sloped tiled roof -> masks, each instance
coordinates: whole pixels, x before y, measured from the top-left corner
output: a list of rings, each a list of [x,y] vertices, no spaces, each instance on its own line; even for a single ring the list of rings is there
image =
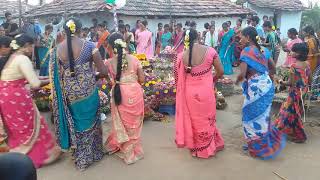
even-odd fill
[[[265,8],[269,8],[281,10],[286,10],[290,11],[295,10],[301,10],[305,9],[301,1],[299,0],[248,0],[248,2],[255,5],[259,7]]]
[[[4,17],[6,12],[11,12],[14,17],[18,17],[19,13],[19,5],[18,1],[12,1],[4,0],[0,0],[0,18],[2,18]],[[22,3],[22,12],[24,13],[29,10],[31,10],[35,6],[27,5],[24,3]]]
[[[118,9],[118,14],[130,16],[169,16],[171,11],[171,16],[188,17],[218,16],[246,15],[254,12],[232,3],[227,0],[171,0],[171,3],[168,3],[169,0],[127,0],[126,6],[119,10]],[[68,0],[67,3],[68,10],[68,14],[82,14],[100,11],[103,11],[102,6],[105,4],[103,0]],[[28,16],[40,16],[49,15],[64,14],[64,1],[60,1],[52,3],[43,5],[42,7],[36,8],[28,12],[27,11]]]

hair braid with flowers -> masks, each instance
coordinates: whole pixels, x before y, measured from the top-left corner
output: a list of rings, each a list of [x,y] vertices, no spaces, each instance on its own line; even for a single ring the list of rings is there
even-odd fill
[[[185,72],[190,73],[191,73],[192,65],[192,56],[193,46],[195,42],[198,37],[198,34],[196,30],[192,29],[185,31],[185,36],[184,43],[186,51],[188,48],[189,50],[189,55],[187,71]]]
[[[66,33],[67,39],[68,57],[70,68],[71,76],[73,77],[75,76],[75,72],[74,68],[75,64],[74,60],[74,56],[72,48],[72,38],[75,34],[76,32],[82,28],[82,24],[77,20],[73,18],[70,18],[66,23],[64,27],[64,29]]]
[[[117,54],[117,71],[115,81],[116,83],[113,91],[115,104],[120,106],[122,99],[120,86],[120,82],[122,71],[126,70],[128,67],[128,62],[126,58],[125,48],[127,47],[122,34],[118,33],[113,33],[108,39],[108,43],[110,44],[113,49],[114,53]]]

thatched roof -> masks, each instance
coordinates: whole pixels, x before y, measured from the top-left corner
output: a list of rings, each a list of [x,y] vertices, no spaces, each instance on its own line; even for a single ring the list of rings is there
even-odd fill
[[[194,17],[217,16],[236,16],[245,15],[253,13],[251,10],[242,8],[242,7],[234,4],[227,0],[171,0],[171,3],[168,3],[169,0],[127,0],[126,6],[118,11],[118,14],[122,15],[133,16],[168,16],[170,15],[174,17]],[[105,4],[103,0],[67,0],[67,10],[68,14],[83,14],[96,12],[101,11],[107,11],[101,7]],[[44,16],[62,14],[64,13],[64,1],[61,1],[43,5],[42,7],[36,8],[28,12],[26,16]]]
[[[301,1],[299,0],[248,0],[248,2],[259,7],[264,8],[270,8],[280,10],[286,10],[290,11],[301,10],[305,9]]]
[[[0,18],[4,18],[6,12],[11,12],[14,17],[18,17],[19,13],[19,5],[18,1],[12,1],[4,0],[0,0]],[[24,13],[29,10],[30,10],[35,7],[34,6],[28,5],[26,5],[23,1],[22,6],[22,12]]]

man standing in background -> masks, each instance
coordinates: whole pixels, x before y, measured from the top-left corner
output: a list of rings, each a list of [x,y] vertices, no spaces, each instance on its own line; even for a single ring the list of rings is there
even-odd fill
[[[5,14],[6,22],[1,25],[4,28],[6,36],[14,37],[15,36],[18,34],[19,34],[19,29],[17,24],[13,22],[12,21],[12,14],[10,12],[6,12]]]

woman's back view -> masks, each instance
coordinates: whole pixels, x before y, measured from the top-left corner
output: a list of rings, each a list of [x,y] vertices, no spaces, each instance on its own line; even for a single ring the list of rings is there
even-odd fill
[[[193,156],[204,158],[208,158],[214,155],[218,151],[223,149],[224,143],[220,133],[216,126],[216,103],[214,93],[214,79],[219,78],[223,73],[222,67],[216,51],[212,48],[202,46],[196,43],[197,33],[194,29],[186,32],[185,39],[186,45],[190,44],[190,48],[179,55],[176,65],[176,82],[177,86],[176,105],[176,142],[178,147],[185,147],[191,150]],[[212,64],[215,68],[217,74],[214,78],[212,74]]]
[[[53,112],[56,128],[57,138],[61,148],[65,150],[72,150],[77,168],[82,170],[86,168],[94,162],[101,160],[103,156],[102,133],[99,113],[99,99],[98,90],[95,84],[95,72],[93,66],[93,61],[99,72],[106,75],[106,68],[103,63],[100,55],[94,44],[90,42],[85,42],[78,37],[81,27],[81,23],[74,19],[70,19],[65,26],[65,30],[67,34],[67,39],[60,44],[53,54],[53,58],[51,64],[50,69],[53,85]]]

